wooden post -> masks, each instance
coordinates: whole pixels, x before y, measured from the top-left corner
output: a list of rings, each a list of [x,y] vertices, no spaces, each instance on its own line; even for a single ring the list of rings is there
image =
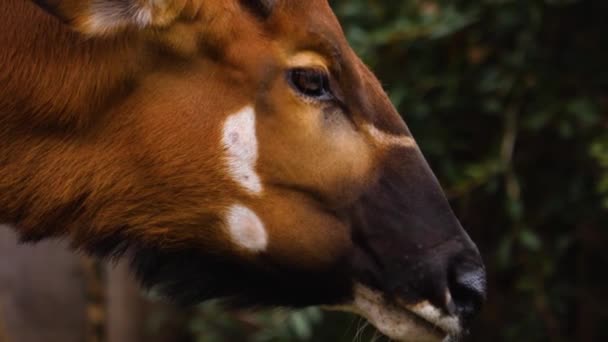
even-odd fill
[[[42,341],[81,342],[85,340],[86,314],[86,296],[81,264],[79,258],[69,251],[65,244],[54,241],[48,241],[33,245],[19,245],[13,231],[4,226],[0,226],[0,320],[4,329],[5,339],[9,342],[38,342]]]
[[[106,265],[70,251],[67,244],[56,241],[47,241],[32,245],[20,245],[12,229],[0,225],[0,342],[167,342],[190,341],[187,325],[189,313],[166,303],[149,301],[145,299],[124,262],[117,265]],[[155,332],[146,331],[146,321],[159,313],[168,318]]]
[[[145,317],[144,299],[142,297],[138,286],[132,277],[127,266],[125,262],[114,265],[107,265],[106,305],[107,321],[107,332],[108,342],[117,342],[144,341]]]

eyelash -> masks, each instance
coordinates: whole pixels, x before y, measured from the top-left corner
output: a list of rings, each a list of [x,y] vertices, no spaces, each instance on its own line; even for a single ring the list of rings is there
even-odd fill
[[[324,70],[312,68],[296,68],[288,70],[287,77],[288,82],[295,91],[306,98],[317,101],[328,101],[334,99],[330,86],[329,75]]]

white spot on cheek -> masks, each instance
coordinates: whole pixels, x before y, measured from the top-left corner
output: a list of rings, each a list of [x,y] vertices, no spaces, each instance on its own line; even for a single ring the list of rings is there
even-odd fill
[[[268,238],[267,233],[263,224],[259,217],[250,209],[241,205],[234,205],[229,210],[226,218],[227,228],[230,236],[232,240],[236,245],[252,252],[260,252],[266,249],[268,242]]]
[[[228,117],[224,125],[222,143],[227,153],[226,157],[228,166],[228,171],[234,180],[246,189],[255,194],[259,194],[262,190],[262,185],[259,177],[255,170],[255,166],[258,156],[258,144],[256,136],[255,115],[254,109],[248,106],[236,113]]]
[[[372,138],[378,143],[382,145],[397,145],[408,148],[416,147],[416,144],[413,138],[408,136],[402,135],[395,135],[378,130],[375,126],[369,124],[364,126],[365,128]]]

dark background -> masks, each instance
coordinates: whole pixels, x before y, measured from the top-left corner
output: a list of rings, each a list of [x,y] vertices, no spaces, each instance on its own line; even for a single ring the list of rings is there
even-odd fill
[[[342,0],[333,2],[351,42],[378,75],[408,124],[447,192],[458,216],[482,251],[489,271],[489,299],[482,317],[473,331],[470,341],[608,341],[608,278],[604,275],[608,269],[608,112],[608,2],[567,0],[375,1]]]
[[[565,0],[383,1],[344,0],[333,2],[351,43],[378,75],[408,124],[448,194],[458,217],[482,250],[489,273],[489,299],[482,316],[473,331],[470,341],[608,341],[608,279],[605,275],[608,269],[608,78],[608,2]]]

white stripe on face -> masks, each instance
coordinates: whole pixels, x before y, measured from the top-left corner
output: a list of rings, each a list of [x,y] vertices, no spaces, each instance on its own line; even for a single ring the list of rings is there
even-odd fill
[[[373,139],[379,144],[384,146],[389,145],[397,145],[403,147],[409,148],[416,147],[416,141],[411,137],[403,135],[395,135],[378,130],[376,127],[370,124],[365,125],[366,130]]]
[[[228,232],[233,243],[242,248],[251,252],[261,252],[265,250],[268,244],[268,236],[263,223],[257,215],[250,209],[244,206],[238,204],[230,207],[226,217],[226,221]]]
[[[229,116],[226,120],[223,129],[223,133],[222,144],[226,150],[227,156],[228,171],[234,181],[241,185],[245,189],[254,194],[259,194],[262,190],[262,185],[259,177],[255,170],[255,166],[258,156],[258,144],[256,136],[255,113],[252,107],[248,106],[238,112]]]

